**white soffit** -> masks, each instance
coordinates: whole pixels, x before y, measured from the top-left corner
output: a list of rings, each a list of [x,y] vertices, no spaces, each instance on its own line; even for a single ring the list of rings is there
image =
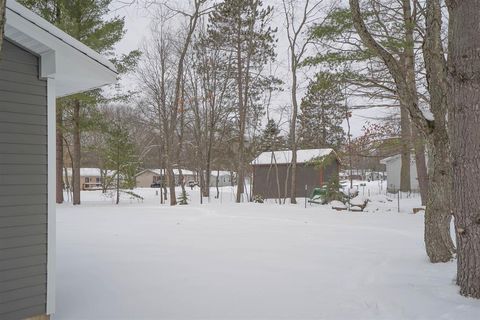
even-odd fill
[[[93,50],[54,26],[39,16],[12,0],[7,1],[5,36],[9,40],[42,57],[41,76],[46,77],[54,77],[56,81],[56,96],[63,96],[88,90],[116,82],[117,73],[113,64],[107,59]]]

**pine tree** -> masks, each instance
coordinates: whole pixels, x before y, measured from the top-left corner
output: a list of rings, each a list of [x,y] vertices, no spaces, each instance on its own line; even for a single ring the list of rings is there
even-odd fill
[[[120,190],[122,187],[130,189],[134,187],[135,183],[135,176],[139,163],[136,154],[136,149],[129,132],[119,121],[113,121],[109,126],[106,142],[106,147],[104,156],[106,168],[113,171],[116,179],[116,204],[118,204],[120,199]]]
[[[188,195],[185,190],[182,190],[182,191],[177,199],[178,200],[178,204],[181,205],[187,205],[189,200]]]
[[[275,30],[268,26],[272,13],[273,8],[268,6],[264,8],[261,0],[225,0],[216,7],[209,17],[208,34],[209,41],[223,51],[225,59],[233,60],[231,73],[235,79],[236,87],[236,94],[233,98],[237,104],[236,114],[238,122],[238,159],[237,166],[238,180],[236,201],[240,202],[244,187],[245,165],[246,158],[245,153],[245,136],[248,122],[257,121],[256,116],[261,107],[260,98],[262,93],[273,85],[275,81],[267,76],[259,76],[262,72],[265,65],[275,57]]]
[[[309,85],[307,93],[301,104],[300,127],[300,145],[304,148],[322,148],[329,147],[337,149],[345,142],[345,134],[342,125],[345,116],[343,103],[344,97],[342,90],[342,83],[337,75],[321,71]]]
[[[264,130],[260,139],[260,148],[262,152],[269,151],[274,151],[284,149],[286,146],[286,142],[284,137],[280,135],[280,130],[277,124],[273,119],[269,119]]]

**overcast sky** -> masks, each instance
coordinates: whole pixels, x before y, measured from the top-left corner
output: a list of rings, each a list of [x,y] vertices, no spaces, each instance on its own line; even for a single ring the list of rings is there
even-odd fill
[[[116,47],[117,54],[126,53],[136,49],[141,49],[143,43],[148,40],[151,21],[153,14],[156,10],[155,5],[145,8],[144,4],[136,4],[118,7],[119,3],[117,1],[115,13],[125,17],[127,32],[125,36]],[[277,52],[277,56],[274,66],[276,76],[287,82],[284,86],[284,91],[276,94],[272,101],[270,115],[277,120],[280,116],[275,110],[291,104],[289,92],[290,88],[288,81],[290,78],[288,62],[289,61],[288,50],[288,45],[285,27],[285,19],[281,0],[264,1],[274,5],[274,12],[272,24],[278,28],[277,36],[278,40]],[[388,112],[379,108],[366,111],[356,111],[351,119],[352,135],[357,136],[360,134],[363,127],[369,119],[380,116]],[[305,89],[308,84],[308,79],[316,72],[311,69],[301,70],[301,86],[299,89],[299,100],[303,97]],[[176,0],[173,5],[187,4],[189,0]],[[349,99],[349,104],[354,104],[359,101],[353,99]],[[128,82],[128,86],[135,86],[135,81],[133,80]],[[283,123],[287,120],[288,115],[283,114]],[[300,5],[303,0],[296,0]],[[364,100],[363,104],[369,102]]]

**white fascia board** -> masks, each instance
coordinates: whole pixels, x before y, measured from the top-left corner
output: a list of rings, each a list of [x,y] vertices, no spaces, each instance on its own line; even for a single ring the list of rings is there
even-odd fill
[[[118,75],[113,65],[110,61],[54,26],[45,20],[14,1],[10,0],[7,3],[5,36],[20,46],[42,57],[41,76],[46,77],[56,76],[56,96],[59,97],[85,91],[114,83]]]
[[[47,314],[53,314],[55,310],[56,280],[56,104],[55,79],[52,77],[47,79],[47,139],[48,143],[47,147],[48,157],[48,164],[47,168],[48,172],[47,199],[48,214],[47,221],[48,235],[47,242],[48,243],[47,252]]]
[[[8,19],[10,16],[9,11],[22,18],[29,21],[32,24],[43,30],[59,41],[64,43],[88,56],[90,59],[94,60],[103,65],[112,71],[116,72],[115,66],[107,59],[95,51],[78,40],[74,38],[41,17],[13,0],[7,0],[6,6],[7,8]]]

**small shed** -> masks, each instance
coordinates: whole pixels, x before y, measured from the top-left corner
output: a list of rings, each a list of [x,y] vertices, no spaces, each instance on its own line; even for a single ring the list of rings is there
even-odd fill
[[[287,197],[290,195],[291,183],[291,168],[292,150],[286,150],[284,151],[275,151],[263,152],[255,159],[251,163],[253,171],[253,188],[252,193],[254,196],[258,195],[266,199],[269,198]],[[296,196],[303,197],[309,196],[313,189],[327,184],[333,178],[338,179],[339,174],[340,162],[336,153],[333,149],[328,148],[326,149],[313,149],[297,150],[296,183]],[[324,158],[328,157],[330,158],[321,166],[312,165],[311,160]]]
[[[401,169],[401,153],[393,156],[380,160],[380,163],[386,165],[387,179],[387,191],[392,193],[396,192],[400,189]],[[412,156],[410,162],[410,175],[411,191],[419,191],[419,185],[417,173],[416,162],[414,156]]]
[[[57,28],[29,10],[12,0],[6,0],[6,21],[3,47],[0,55],[0,248],[0,320],[13,320],[29,318],[44,319],[55,312],[55,251],[56,245],[55,189],[56,173],[55,122],[56,98],[95,88],[115,82],[117,73],[110,61]]]

